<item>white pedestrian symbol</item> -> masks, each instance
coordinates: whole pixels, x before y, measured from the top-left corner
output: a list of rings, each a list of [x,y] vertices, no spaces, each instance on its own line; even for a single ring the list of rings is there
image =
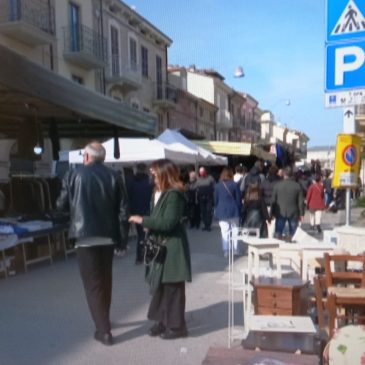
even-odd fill
[[[365,31],[365,19],[363,15],[356,5],[354,1],[350,0],[344,10],[341,16],[337,22],[331,34],[332,35],[338,35],[358,32]]]

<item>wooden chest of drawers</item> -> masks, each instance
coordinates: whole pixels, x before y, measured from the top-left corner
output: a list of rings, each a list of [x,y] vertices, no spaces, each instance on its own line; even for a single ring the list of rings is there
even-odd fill
[[[307,315],[307,305],[308,301],[307,296],[307,290],[308,282],[297,279],[291,279],[263,278],[261,277],[252,281],[253,288],[254,286],[255,314],[262,315]]]

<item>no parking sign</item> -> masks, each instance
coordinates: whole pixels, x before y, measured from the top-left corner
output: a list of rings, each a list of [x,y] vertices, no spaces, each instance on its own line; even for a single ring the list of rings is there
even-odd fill
[[[360,169],[361,155],[361,137],[357,135],[351,134],[338,134],[337,138],[334,177],[332,183],[333,188],[348,187],[354,187],[358,185],[358,178]]]

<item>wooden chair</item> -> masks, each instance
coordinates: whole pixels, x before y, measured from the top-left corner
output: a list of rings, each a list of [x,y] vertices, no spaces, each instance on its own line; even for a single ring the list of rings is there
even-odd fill
[[[339,327],[339,319],[345,320],[345,325],[350,321],[353,323],[359,323],[363,322],[365,318],[364,314],[365,302],[365,255],[331,255],[325,254],[325,274],[327,289],[327,306],[329,314],[329,335],[333,336],[336,325]],[[355,262],[360,264],[360,267],[355,270],[349,269],[349,262]],[[331,263],[334,263],[334,268],[331,267]],[[341,269],[337,269],[341,264]]]
[[[358,287],[365,287],[365,255],[336,254],[331,255],[327,253],[324,254],[325,264],[325,275],[327,283],[327,288],[337,285],[347,285],[352,284]],[[349,269],[349,263],[360,263],[360,266],[358,270],[353,270]],[[335,266],[332,269],[331,263]]]
[[[337,321],[337,327],[342,326],[338,324],[339,320],[343,320],[345,326],[349,323],[360,324],[365,322],[365,316],[364,312],[365,304],[365,288],[338,288],[341,290],[334,293],[328,293],[327,304],[329,315],[329,330],[330,336],[333,336],[336,326]],[[340,312],[341,307],[344,311]]]

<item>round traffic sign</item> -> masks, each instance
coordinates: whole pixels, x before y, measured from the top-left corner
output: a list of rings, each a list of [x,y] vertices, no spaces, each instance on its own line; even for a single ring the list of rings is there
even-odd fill
[[[357,151],[355,146],[351,144],[349,145],[348,145],[343,149],[342,156],[343,162],[348,166],[353,166],[356,164],[357,160]]]

